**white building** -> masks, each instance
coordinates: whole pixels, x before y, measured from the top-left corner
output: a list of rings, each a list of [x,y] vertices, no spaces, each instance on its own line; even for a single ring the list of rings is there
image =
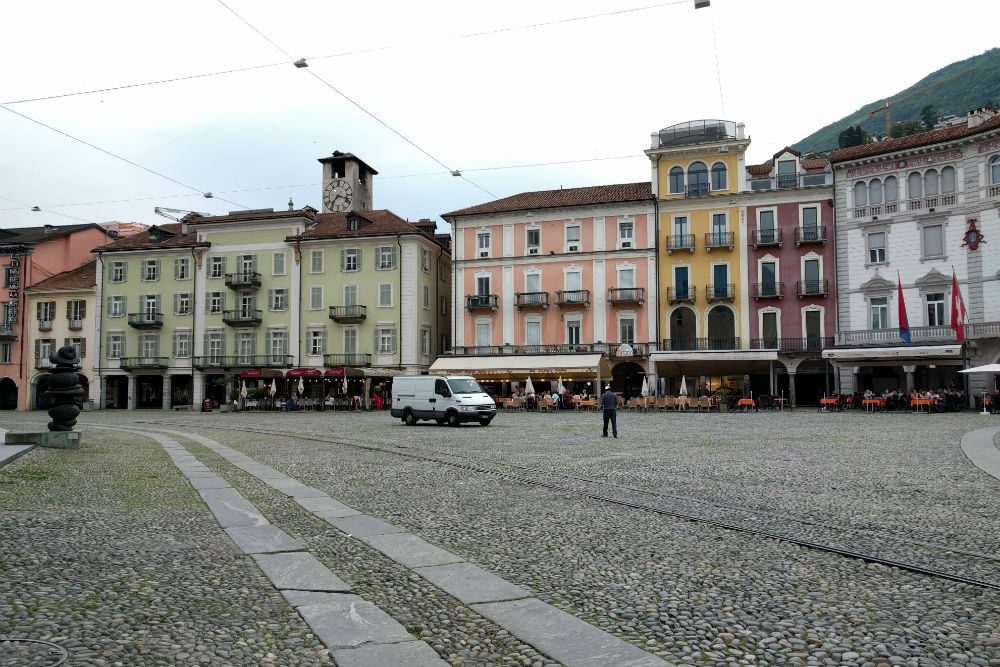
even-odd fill
[[[1000,244],[1000,119],[994,109],[971,110],[963,124],[914,135],[835,151],[830,159],[834,167],[838,309],[836,348],[823,352],[836,365],[842,393],[872,389],[939,387],[953,382],[960,388],[965,379],[956,372],[963,367],[995,362],[1000,358],[1000,253],[993,244]],[[951,319],[953,270],[957,277],[967,311],[964,346],[958,343]],[[899,328],[898,281],[902,286],[911,338],[910,344],[903,343]],[[977,394],[995,381],[984,376],[971,376],[970,391]],[[977,243],[976,231],[985,239]]]

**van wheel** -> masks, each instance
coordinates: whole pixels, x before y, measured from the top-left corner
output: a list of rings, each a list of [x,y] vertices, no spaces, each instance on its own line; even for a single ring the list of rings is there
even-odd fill
[[[460,426],[461,421],[457,412],[455,411],[449,411],[446,417],[446,422],[448,426],[456,427]]]
[[[414,426],[417,422],[415,415],[412,411],[408,409],[404,414],[403,419],[404,423],[409,426]]]
[[[479,420],[479,422],[480,426],[484,427],[488,426],[491,422],[493,418],[484,418]]]

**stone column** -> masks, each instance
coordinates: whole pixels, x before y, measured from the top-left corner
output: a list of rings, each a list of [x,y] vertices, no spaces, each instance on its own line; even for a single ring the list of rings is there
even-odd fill
[[[205,381],[204,375],[201,371],[193,370],[192,373],[192,410],[200,410],[202,401],[205,397],[204,385]]]
[[[792,408],[797,407],[796,390],[795,378],[797,370],[793,368],[788,369],[789,387],[789,401]]]
[[[162,409],[169,410],[171,406],[171,375],[165,374],[162,380]]]
[[[127,376],[127,409],[132,410],[136,409],[136,393],[137,389],[136,384],[136,378],[134,374],[130,373]]]
[[[904,365],[902,367],[905,373],[906,377],[906,388],[907,394],[914,389],[914,379],[915,365]]]

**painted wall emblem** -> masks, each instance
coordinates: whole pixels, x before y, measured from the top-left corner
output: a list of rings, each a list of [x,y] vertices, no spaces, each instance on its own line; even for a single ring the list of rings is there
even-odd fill
[[[981,231],[978,230],[977,225],[977,220],[973,218],[968,220],[968,227],[963,237],[964,241],[961,247],[966,247],[970,250],[974,251],[978,249],[981,243],[986,243],[985,239]]]

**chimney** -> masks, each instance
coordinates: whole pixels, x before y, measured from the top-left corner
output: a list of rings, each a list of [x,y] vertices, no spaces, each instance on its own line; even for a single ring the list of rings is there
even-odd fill
[[[651,132],[651,149],[655,149],[659,148],[659,132]]]
[[[436,221],[424,218],[416,222],[412,223],[421,233],[431,238],[435,238],[436,226]]]
[[[745,123],[737,123],[736,128],[736,138],[741,140],[745,138]]]
[[[972,109],[967,112],[967,125],[970,129],[978,126],[995,115],[996,111],[987,105],[979,108]]]
[[[294,209],[294,205],[291,196],[288,202],[288,211],[293,211]]]
[[[43,228],[43,234],[46,235],[54,232],[55,230],[55,226],[49,224],[45,224]]]

